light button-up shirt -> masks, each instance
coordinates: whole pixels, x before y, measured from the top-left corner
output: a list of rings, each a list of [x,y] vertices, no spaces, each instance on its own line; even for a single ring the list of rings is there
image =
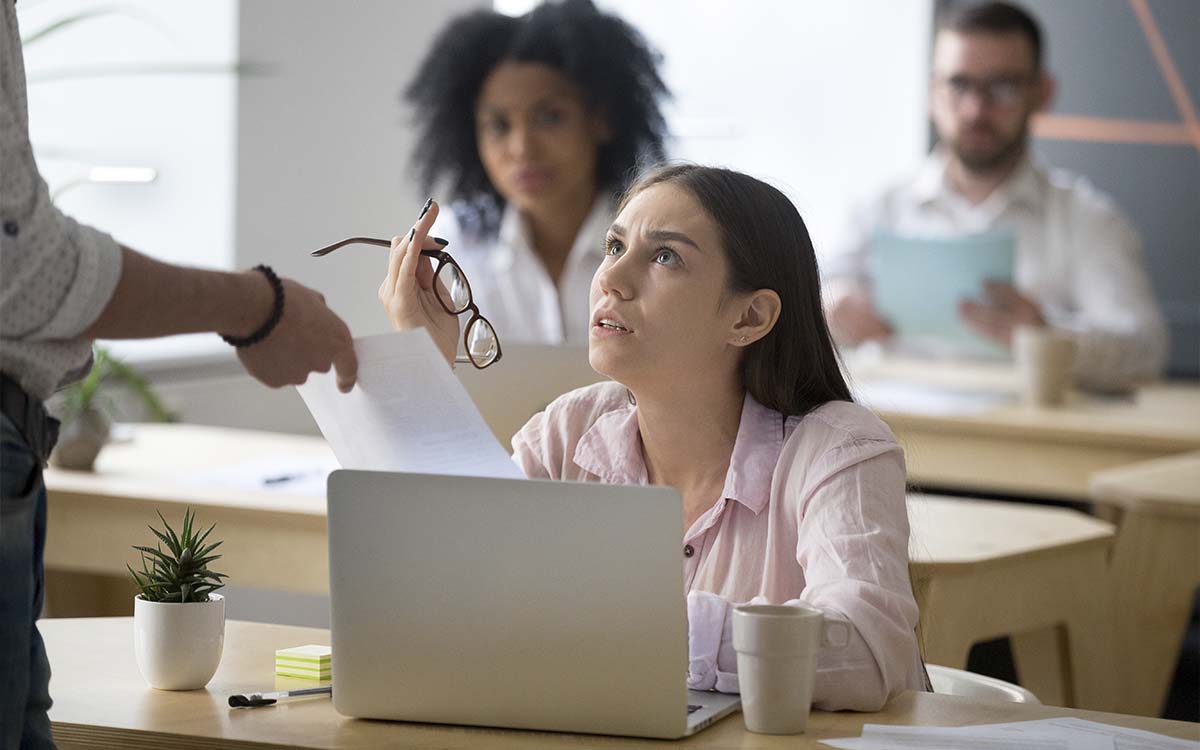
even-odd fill
[[[510,205],[505,208],[496,237],[486,238],[462,232],[456,227],[446,227],[445,237],[452,242],[448,248],[465,272],[481,314],[492,323],[502,342],[549,344],[586,345],[590,328],[589,292],[593,275],[603,259],[605,234],[614,217],[610,195],[601,194],[577,234],[557,284],[553,281],[533,247],[527,227],[517,210]]]
[[[747,394],[721,497],[684,532],[682,550],[689,618],[690,687],[737,691],[736,662],[729,647],[732,605],[756,600],[774,603],[802,602],[850,625],[851,637],[845,648],[821,648],[813,704],[824,709],[876,710],[904,689],[925,689],[924,671],[914,631],[919,616],[908,576],[908,527],[903,453],[887,426],[866,409],[848,402],[828,402],[803,417],[787,417],[763,406]],[[566,393],[529,421],[513,439],[514,459],[528,477],[623,484],[648,483],[635,405],[630,404],[624,387],[609,381]]]
[[[947,178],[945,154],[935,150],[912,178],[896,184],[855,209],[845,233],[823,265],[827,297],[831,301],[852,290],[870,288],[869,255],[872,237],[879,229],[912,237],[943,238],[1010,228],[1016,234],[1015,287],[1038,304],[1048,324],[1072,336],[1076,343],[1075,378],[1081,385],[1104,390],[1122,390],[1159,375],[1166,360],[1168,342],[1167,329],[1144,266],[1139,234],[1109,198],[1079,176],[1045,168],[1026,156],[1009,178],[981,203],[973,205],[954,189]]]

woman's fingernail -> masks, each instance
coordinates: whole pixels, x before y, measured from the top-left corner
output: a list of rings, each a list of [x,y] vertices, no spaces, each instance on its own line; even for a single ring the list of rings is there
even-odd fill
[[[433,199],[429,198],[424,205],[422,209],[418,218],[418,222],[424,216],[432,205]]]
[[[410,230],[409,240],[410,242],[414,239],[415,235],[415,227],[411,229]]]
[[[449,241],[439,237],[432,237],[433,240],[438,244],[443,247],[447,246],[449,243]]]

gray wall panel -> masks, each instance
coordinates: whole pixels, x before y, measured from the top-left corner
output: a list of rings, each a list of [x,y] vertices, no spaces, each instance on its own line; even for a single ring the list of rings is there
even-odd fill
[[[1048,163],[1085,175],[1099,188],[1110,195],[1134,221],[1142,235],[1145,253],[1158,297],[1171,324],[1172,352],[1169,372],[1195,375],[1200,358],[1200,191],[1200,153],[1183,148],[1056,141],[1039,141],[1036,150]]]
[[[1053,111],[1064,114],[1101,116],[1122,119],[1175,120],[1178,116],[1167,87],[1161,78],[1150,48],[1144,42],[1137,19],[1126,0],[1038,0],[1023,3],[1038,19],[1044,31],[1044,55],[1048,68],[1061,84]]]
[[[1151,0],[1150,7],[1156,19],[1174,63],[1186,85],[1192,99],[1193,107],[1200,107],[1200,10],[1198,0]]]

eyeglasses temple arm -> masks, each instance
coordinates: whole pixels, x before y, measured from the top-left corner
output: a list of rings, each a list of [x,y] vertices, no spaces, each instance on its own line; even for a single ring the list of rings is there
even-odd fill
[[[352,237],[321,248],[310,253],[314,257],[320,257],[328,254],[344,246],[352,244],[366,244],[389,248],[391,247],[391,240],[365,237]]]

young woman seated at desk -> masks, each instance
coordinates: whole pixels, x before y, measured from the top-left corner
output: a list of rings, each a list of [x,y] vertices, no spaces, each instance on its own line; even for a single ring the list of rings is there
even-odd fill
[[[683,555],[689,619],[690,688],[737,692],[736,658],[730,644],[732,605],[761,597],[774,603],[799,600],[851,625],[850,644],[819,654],[814,705],[824,709],[876,710],[904,689],[925,689],[925,674],[914,631],[919,616],[908,576],[904,454],[888,428],[868,410],[852,403],[822,312],[817,266],[806,226],[791,202],[778,190],[736,171],[687,165],[666,167],[645,176],[630,189],[603,241],[606,253],[591,282],[589,356],[593,368],[614,380],[566,393],[529,421],[513,439],[514,459],[530,478],[670,485],[683,495]],[[469,303],[469,286],[428,262],[442,248],[427,235],[439,208],[428,206],[412,230],[394,239],[380,298],[397,330],[426,327],[447,358],[454,362],[460,323],[446,308],[461,310]],[[475,310],[465,330],[470,351],[488,361]]]

